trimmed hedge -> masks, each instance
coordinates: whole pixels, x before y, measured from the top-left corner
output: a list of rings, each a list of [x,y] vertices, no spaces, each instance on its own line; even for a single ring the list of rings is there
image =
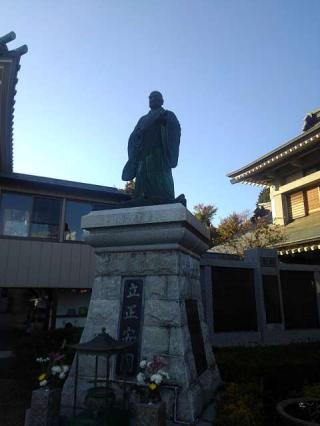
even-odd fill
[[[226,385],[224,391],[222,391],[218,405],[218,425],[225,423],[231,426],[242,425],[247,426],[266,425],[270,426],[278,424],[275,408],[277,402],[292,397],[303,396],[310,388],[314,391],[319,390],[320,376],[320,343],[303,343],[281,346],[223,348],[215,348],[214,351],[222,379]],[[253,415],[246,416],[247,420],[244,420],[244,412],[249,412]]]

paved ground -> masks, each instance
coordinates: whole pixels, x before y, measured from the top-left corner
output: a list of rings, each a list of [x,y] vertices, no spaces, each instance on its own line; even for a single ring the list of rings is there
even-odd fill
[[[198,426],[212,426],[213,424],[213,419],[214,421],[216,411],[215,408],[214,404],[209,405],[201,417],[200,421],[195,425]],[[167,422],[167,426],[178,426],[178,424],[176,423],[171,422]],[[192,426],[194,425],[190,425],[188,426]],[[184,425],[187,426],[189,425]]]

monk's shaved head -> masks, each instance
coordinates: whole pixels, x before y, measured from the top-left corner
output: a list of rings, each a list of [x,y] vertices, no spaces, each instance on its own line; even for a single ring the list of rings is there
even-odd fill
[[[164,103],[162,94],[158,91],[152,91],[149,96],[149,105],[151,109],[155,109],[160,108],[163,104]]]
[[[154,96],[158,96],[162,98],[163,100],[163,96],[162,96],[161,92],[157,91],[152,91],[149,96],[149,98]]]

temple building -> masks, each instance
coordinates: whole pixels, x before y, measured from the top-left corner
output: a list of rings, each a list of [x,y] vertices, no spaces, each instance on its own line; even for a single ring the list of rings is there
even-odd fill
[[[320,246],[320,109],[308,114],[305,118],[303,132],[296,137],[254,161],[227,175],[233,183],[242,183],[270,188],[270,194],[273,222],[285,227],[286,240],[276,246],[282,261],[298,263],[320,263]]]
[[[27,52],[27,45],[14,50],[9,50],[6,44],[15,39],[15,33],[10,33],[0,39],[0,332],[5,328],[41,329],[63,327],[68,323],[80,327],[84,325],[94,272],[94,254],[92,248],[83,243],[84,235],[81,226],[81,217],[93,210],[100,210],[128,199],[128,195],[115,188],[16,173],[13,169],[13,123],[16,88],[21,56]]]
[[[81,227],[81,217],[93,210],[103,210],[129,199],[127,194],[115,188],[24,174],[13,171],[13,131],[14,101],[21,56],[28,51],[26,46],[10,51],[6,45],[16,37],[13,32],[0,39],[0,352],[12,349],[10,340],[15,333],[19,335],[36,331],[74,326],[81,328],[85,325],[95,269],[94,249],[84,242],[85,234]],[[286,343],[302,339],[318,339],[320,303],[314,287],[320,285],[320,266],[308,265],[292,265],[280,262],[275,251],[257,249],[246,254],[244,259],[209,252],[201,258],[201,289],[212,345],[257,344],[268,342],[273,344]],[[319,183],[320,179],[319,160],[320,120],[318,112],[310,114],[307,128],[302,135],[253,163],[230,175],[234,182],[243,182],[270,187],[274,221],[286,227],[290,239],[277,248],[282,260],[304,255],[310,258],[303,258],[295,263],[317,263],[315,253],[319,254],[320,241],[319,210]],[[304,314],[306,309],[309,313],[306,319]],[[186,262],[186,268],[193,268]]]

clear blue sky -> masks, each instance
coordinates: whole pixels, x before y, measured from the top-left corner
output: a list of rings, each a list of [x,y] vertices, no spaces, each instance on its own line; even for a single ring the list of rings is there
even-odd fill
[[[182,136],[179,165],[174,171],[176,194],[186,193],[189,209],[198,202],[213,203],[219,208],[218,219],[235,210],[253,209],[259,189],[244,185],[231,185],[225,175],[292,138],[300,132],[305,113],[320,106],[320,0],[87,0],[15,0],[1,4],[0,24],[1,34],[14,30],[18,36],[11,48],[26,43],[30,51],[22,58],[17,89],[14,134],[14,170],[19,172],[118,187],[123,187],[121,172],[127,158],[127,140],[138,118],[148,111],[148,94],[153,90],[161,90],[165,99],[165,107],[174,111],[181,122]]]

